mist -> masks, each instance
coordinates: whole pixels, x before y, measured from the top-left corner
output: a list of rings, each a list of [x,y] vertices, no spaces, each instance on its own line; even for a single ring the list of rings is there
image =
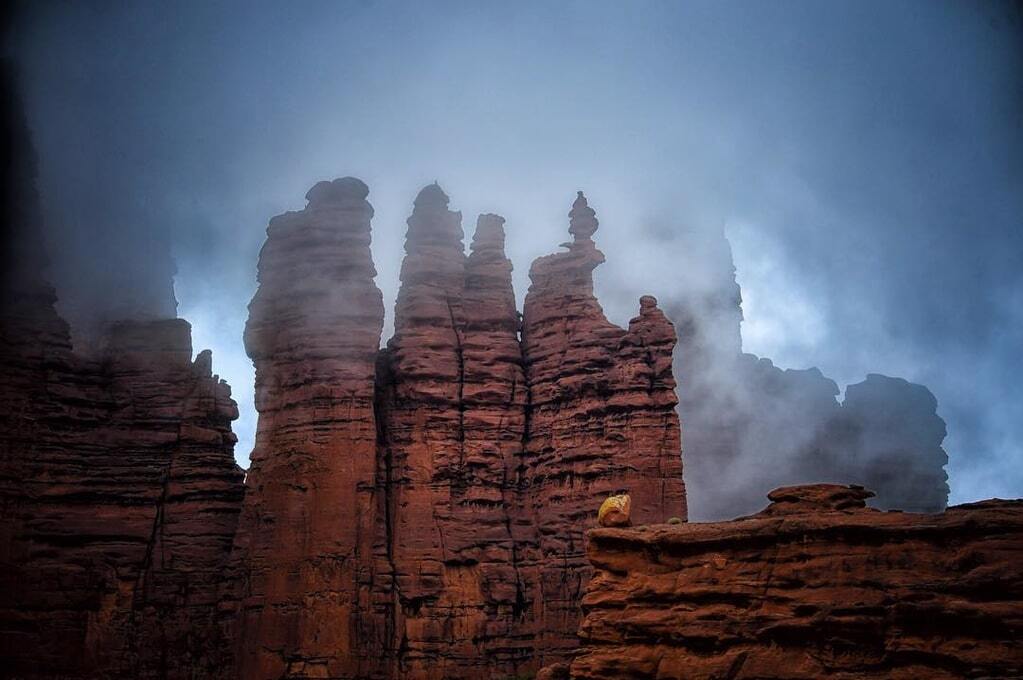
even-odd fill
[[[390,323],[407,216],[419,187],[439,179],[468,231],[478,212],[504,215],[520,304],[530,261],[566,240],[567,212],[577,189],[584,189],[602,224],[595,238],[609,261],[596,271],[598,296],[610,319],[624,326],[644,292],[656,295],[666,310],[699,283],[701,261],[685,250],[685,233],[725,233],[731,244],[743,300],[742,349],[784,368],[817,368],[841,387],[878,372],[928,386],[948,427],[950,502],[1023,495],[1023,411],[1019,351],[1023,341],[1023,118],[1023,17],[1014,3],[905,2],[649,3],[182,3],[60,3],[24,7],[8,35],[8,49],[18,63],[39,163],[39,185],[59,306],[85,345],[92,321],[127,315],[180,316],[192,322],[194,347],[213,349],[214,370],[231,383],[243,414],[236,424],[238,461],[246,466],[254,435],[253,370],[240,342],[268,218],[304,206],[303,195],[316,181],[353,174],[368,183],[373,207],[373,251]]]

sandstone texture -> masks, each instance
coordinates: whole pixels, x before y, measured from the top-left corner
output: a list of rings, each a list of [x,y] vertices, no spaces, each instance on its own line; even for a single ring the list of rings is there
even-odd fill
[[[686,515],[685,495],[679,451],[681,447],[671,355],[675,340],[674,329],[650,295],[640,299],[640,314],[631,321],[627,332],[608,321],[593,293],[592,271],[605,259],[591,238],[599,225],[594,212],[580,191],[570,213],[571,240],[565,251],[537,259],[530,270],[531,285],[524,303],[522,341],[530,400],[525,455],[528,506],[540,538],[532,555],[539,580],[541,607],[538,612],[543,662],[555,660],[575,649],[579,600],[591,573],[585,554],[584,531],[593,525],[596,510],[607,496],[626,492],[631,496],[633,522],[646,523]]]
[[[609,324],[592,294],[592,271],[603,259],[591,238],[598,224],[581,193],[570,214],[568,251],[537,261],[522,322],[515,306],[502,217],[481,214],[466,256],[460,213],[449,210],[449,198],[437,184],[426,186],[415,199],[408,229],[392,338],[378,351],[383,312],[369,250],[371,209],[364,183],[349,177],[313,187],[305,210],[274,218],[260,259],[258,291],[251,305],[245,344],[256,365],[259,427],[233,559],[241,585],[224,599],[241,603],[234,643],[239,677],[369,677],[444,678],[507,677],[535,671],[541,662],[563,660],[575,647],[581,593],[588,577],[582,534],[597,521],[595,510],[608,495],[628,491],[641,522],[686,515],[672,369],[673,328],[651,297],[644,297],[628,331]]]
[[[381,353],[377,388],[383,477],[379,480],[387,531],[383,538],[394,585],[386,589],[393,602],[389,651],[393,658],[392,673],[405,677],[471,677],[486,670],[507,671],[528,660],[528,647],[516,646],[514,638],[525,608],[511,523],[517,500],[514,479],[525,434],[527,396],[517,335],[518,322],[511,282],[511,264],[504,255],[503,219],[494,215],[480,215],[469,257],[465,256],[460,213],[448,210],[449,199],[435,183],[420,191],[408,222],[405,256],[395,311],[395,334]]]
[[[219,595],[241,504],[243,473],[234,462],[231,422],[238,414],[228,386],[212,374],[209,351],[192,358],[190,327],[184,320],[121,321],[106,326],[101,347],[86,358],[73,352],[68,326],[55,311],[56,294],[44,275],[46,260],[34,182],[34,161],[24,124],[10,102],[4,119],[6,180],[2,246],[5,262],[0,296],[0,664],[4,677],[43,678],[215,678],[227,664]]]
[[[376,359],[383,319],[382,295],[373,280],[375,272],[370,253],[370,207],[367,187],[359,180],[347,178],[317,184],[308,192],[306,209],[277,216],[270,223],[258,267],[259,287],[251,303],[244,344],[256,367],[256,405],[259,421],[236,544],[236,560],[241,571],[241,608],[235,632],[239,678],[354,677],[379,672],[386,630],[374,615],[373,580],[376,523],[377,429],[373,403]]]
[[[188,324],[180,319],[160,322],[126,322],[112,326],[102,360],[85,360],[68,352],[68,338],[47,327],[31,337],[4,331],[0,373],[0,511],[0,637],[6,670],[17,677],[100,677],[185,678],[214,676],[225,663],[219,607],[219,593],[241,503],[243,474],[234,461],[230,423],[238,414],[228,386],[211,373],[208,352],[192,360]]]
[[[1018,643],[1023,630],[1023,501],[990,501],[954,507],[936,515],[886,512],[864,507],[871,492],[855,486],[817,485],[778,489],[770,494],[771,504],[761,513],[730,522],[595,529],[589,532],[588,556],[596,571],[583,600],[582,647],[568,674],[572,679],[713,678],[886,678],[891,679],[1014,678],[1023,676],[1023,652]]]

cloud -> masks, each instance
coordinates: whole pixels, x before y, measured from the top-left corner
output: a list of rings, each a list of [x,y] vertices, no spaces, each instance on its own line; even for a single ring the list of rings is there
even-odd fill
[[[919,1],[899,3],[472,3],[192,3],[186,10],[157,3],[46,4],[28,7],[12,46],[23,66],[59,293],[85,309],[115,309],[121,302],[163,308],[174,254],[178,312],[192,319],[198,344],[213,347],[215,366],[243,398],[253,377],[239,341],[265,225],[272,215],[302,206],[302,195],[317,180],[352,174],[366,180],[375,209],[374,253],[387,306],[393,304],[406,217],[417,188],[438,178],[470,225],[479,211],[504,214],[520,300],[530,260],[564,241],[568,207],[577,189],[585,189],[602,223],[596,238],[610,261],[596,273],[598,291],[609,316],[621,324],[634,314],[639,293],[671,296],[681,258],[651,231],[726,226],[735,240],[739,278],[745,285],[748,350],[773,356],[784,366],[818,366],[842,385],[875,370],[929,384],[949,425],[953,500],[1023,493],[1018,346],[1023,248],[1023,156],[1020,139],[1020,19],[1009,4]],[[247,458],[252,411],[240,425],[239,458]]]

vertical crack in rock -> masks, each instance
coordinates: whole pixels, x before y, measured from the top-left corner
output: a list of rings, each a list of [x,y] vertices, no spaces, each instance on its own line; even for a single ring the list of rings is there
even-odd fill
[[[244,344],[256,367],[256,405],[259,421],[236,548],[251,590],[241,604],[237,634],[239,677],[274,677],[325,674],[333,678],[379,674],[384,663],[378,646],[387,626],[373,596],[377,493],[377,429],[374,412],[376,363],[384,311],[370,252],[370,220],[373,213],[366,185],[353,177],[318,183],[308,192],[306,209],[277,216],[270,223],[259,263],[259,288],[251,303]]]
[[[632,496],[637,522],[663,521],[672,516],[686,517],[685,494],[681,472],[681,445],[671,364],[675,332],[651,296],[642,298],[640,316],[632,320],[628,332],[608,322],[593,293],[592,271],[605,260],[591,238],[599,226],[594,211],[580,191],[569,214],[572,242],[564,244],[568,251],[536,259],[530,271],[531,284],[525,302],[522,338],[527,381],[531,397],[527,441],[528,508],[539,532],[539,545],[533,556],[542,605],[538,626],[537,654],[543,663],[566,659],[575,647],[579,616],[579,595],[592,572],[583,553],[583,532],[594,524],[594,510],[609,493],[627,492]]]

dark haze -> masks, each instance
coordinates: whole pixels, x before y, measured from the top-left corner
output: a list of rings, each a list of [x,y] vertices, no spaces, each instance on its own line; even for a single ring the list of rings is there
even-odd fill
[[[352,174],[366,180],[375,209],[373,249],[386,307],[394,300],[405,220],[417,189],[438,178],[465,216],[494,211],[504,216],[520,300],[530,260],[564,241],[565,214],[577,189],[585,189],[602,225],[596,240],[609,259],[597,272],[597,292],[610,318],[622,325],[635,313],[639,294],[653,293],[669,311],[702,287],[728,289],[692,249],[693,235],[714,241],[723,230],[731,242],[743,301],[742,349],[787,368],[817,367],[841,388],[876,372],[928,386],[948,427],[950,502],[1023,495],[1023,365],[1023,188],[1021,11],[1015,3],[920,2],[630,3],[42,3],[26,5],[9,33],[7,52],[17,59],[36,150],[52,280],[82,348],[103,320],[127,316],[167,316],[176,313],[193,323],[195,346],[213,348],[215,369],[233,385],[240,407],[238,458],[245,464],[253,437],[252,370],[240,340],[267,218],[302,205],[302,195],[318,180]],[[743,465],[693,493],[726,496],[773,464],[770,457],[742,446]],[[714,332],[712,343],[734,354],[739,340],[730,324]],[[764,412],[803,414],[802,405],[777,396]],[[745,393],[745,380],[728,371],[722,388]]]

